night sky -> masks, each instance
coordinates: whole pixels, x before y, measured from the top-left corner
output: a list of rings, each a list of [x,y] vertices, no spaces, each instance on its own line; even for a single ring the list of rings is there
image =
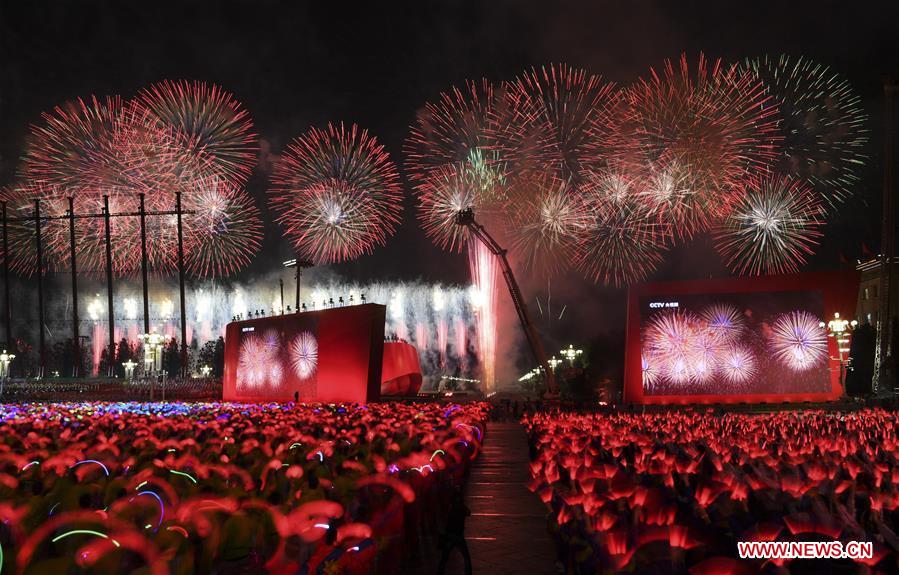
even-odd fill
[[[27,130],[42,111],[79,96],[117,94],[130,98],[142,87],[163,79],[197,79],[217,83],[233,93],[249,110],[264,146],[275,153],[304,130],[331,121],[356,122],[380,138],[398,164],[409,124],[426,101],[469,78],[510,79],[529,66],[565,62],[626,84],[681,52],[735,60],[763,54],[786,53],[814,58],[846,76],[863,98],[872,133],[866,178],[837,221],[829,224],[823,244],[810,268],[834,268],[843,254],[849,261],[861,256],[862,241],[876,251],[878,242],[882,165],[882,77],[899,71],[899,3],[659,1],[527,2],[519,0],[439,2],[176,2],[50,2],[1,0],[0,5],[0,184],[11,184]],[[404,223],[398,234],[372,256],[334,268],[353,279],[400,279],[468,283],[467,258],[446,254],[431,245],[417,226],[413,199],[408,195]],[[725,273],[710,245],[700,241],[676,250],[654,278],[702,277]],[[257,273],[292,255],[264,204],[267,174],[258,169],[248,186],[263,210],[268,232],[263,253],[245,275]],[[616,324],[621,318],[622,291],[596,288],[577,279],[566,279],[555,289],[574,304],[604,302]]]

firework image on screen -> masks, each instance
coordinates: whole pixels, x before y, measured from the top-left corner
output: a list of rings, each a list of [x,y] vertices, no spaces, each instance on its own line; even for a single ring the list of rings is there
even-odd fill
[[[823,393],[830,392],[829,357],[826,327],[821,327],[824,315],[823,295],[816,291],[704,295],[654,296],[641,298],[641,361],[643,390],[646,395],[697,395]]]
[[[299,391],[302,397],[314,397],[316,393],[318,356],[317,321],[314,317],[301,317],[301,321],[284,328],[266,328],[244,327],[240,334],[236,375],[237,392],[244,397],[272,398],[285,396],[284,390]]]

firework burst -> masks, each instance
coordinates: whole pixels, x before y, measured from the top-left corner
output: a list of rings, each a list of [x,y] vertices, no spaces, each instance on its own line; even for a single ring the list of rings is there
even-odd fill
[[[410,132],[404,146],[405,168],[411,180],[418,185],[425,183],[433,170],[449,164],[470,164],[476,166],[494,158],[484,152],[491,148],[487,133],[487,127],[495,102],[493,88],[487,80],[483,79],[479,82],[467,81],[463,90],[455,87],[449,92],[441,93],[437,101],[427,103],[410,128]]]
[[[226,276],[248,264],[261,247],[262,229],[259,212],[253,201],[245,191],[231,187],[229,183],[214,176],[208,176],[198,181],[193,192],[184,199],[184,209],[192,214],[185,216],[186,230],[186,269],[194,275],[211,278]]]
[[[698,340],[699,319],[691,313],[675,310],[655,315],[650,321],[645,332],[646,343],[643,356],[650,355],[658,361],[660,372],[671,382],[680,385],[686,385],[698,377],[704,377],[708,367],[704,362],[705,350]]]
[[[767,56],[745,61],[743,67],[761,80],[774,99],[782,116],[782,131],[784,135],[784,154],[776,167],[779,172],[807,181],[815,191],[821,194],[831,208],[851,194],[858,185],[861,170],[867,158],[865,151],[868,141],[867,115],[862,108],[861,100],[845,79],[828,67],[806,59],[782,55],[775,59]]]
[[[141,108],[116,97],[94,98],[69,102],[43,114],[39,123],[32,125],[20,172],[20,179],[28,183],[18,187],[12,192],[11,206],[15,210],[33,211],[33,199],[41,200],[43,214],[58,215],[67,212],[69,196],[73,198],[76,213],[99,213],[104,193],[113,197],[146,191],[151,185],[150,178],[140,178],[156,155],[149,151],[154,148],[161,156],[167,141],[164,134],[151,130],[143,130],[140,121],[143,116]],[[68,226],[47,222],[45,246],[45,265],[52,270],[61,270],[68,266]],[[101,261],[102,245],[97,239],[94,221],[76,223],[76,236],[82,270],[97,269]],[[11,230],[14,246],[21,244],[25,251],[18,259],[20,264],[30,259],[26,267],[19,267],[20,272],[31,274],[34,262],[33,247],[34,230],[25,225],[25,237],[15,238],[22,231],[16,227]],[[121,231],[125,239],[116,245],[115,261],[123,263],[122,253],[126,251],[133,266],[134,230],[129,228],[132,221],[116,221],[116,232]],[[142,159],[138,153],[141,149],[148,153]]]
[[[499,207],[505,201],[506,181],[506,163],[492,142],[489,125],[496,114],[496,99],[491,85],[485,80],[478,82],[467,82],[464,89],[453,88],[451,92],[441,94],[437,102],[427,104],[410,129],[410,134],[404,146],[406,159],[405,167],[419,200],[419,218],[429,238],[442,248],[452,251],[462,251],[468,236],[468,230],[455,224],[456,214],[462,210],[472,208],[482,215]]]
[[[641,358],[642,375],[643,387],[645,391],[650,391],[659,383],[663,376],[660,368],[659,363],[654,355],[646,353],[644,353]]]
[[[473,170],[469,164],[447,164],[432,171],[427,181],[415,189],[419,200],[418,218],[428,237],[437,245],[446,250],[460,252],[466,244],[470,235],[467,227],[455,224],[458,212],[471,209],[481,215],[495,215],[500,205],[496,198],[502,193],[497,190],[503,185],[499,178],[487,168],[480,170]]]
[[[272,380],[272,375],[278,375],[277,371],[272,371],[272,365],[278,363],[278,359],[262,337],[251,335],[241,341],[239,352],[237,374],[237,383],[238,389],[253,390],[266,386],[270,381],[275,384],[279,383],[278,379]]]
[[[289,145],[275,171],[270,196],[270,203],[300,255],[317,263],[332,263],[349,260],[370,252],[378,245],[385,245],[387,237],[393,234],[399,221],[402,208],[402,193],[396,168],[382,146],[364,130],[354,125],[347,130],[342,123],[339,127],[329,124],[326,130],[312,129]]]
[[[218,176],[227,180],[237,188],[245,184],[256,162],[256,144],[249,115],[233,96],[216,85],[198,81],[172,81],[166,80],[143,90],[138,97],[163,128],[173,131],[179,150],[200,166],[205,174]]]
[[[702,324],[694,327],[692,351],[688,364],[690,371],[690,377],[693,382],[701,384],[708,383],[714,376],[717,369],[722,343],[719,335]]]
[[[620,286],[644,280],[662,261],[662,254],[668,247],[671,234],[670,226],[656,218],[649,208],[634,195],[628,195],[632,182],[616,175],[596,175],[593,180],[596,185],[586,186],[579,196],[579,213],[586,215],[587,220],[577,237],[577,244],[574,265],[593,281],[607,285]]]
[[[233,192],[233,204],[216,225],[210,225],[218,204],[213,201],[207,211],[209,181],[219,178],[205,173],[214,170],[213,151],[227,154],[228,144],[219,149],[211,140],[217,133],[210,130],[202,154],[194,154],[184,143],[183,126],[168,125],[139,100],[123,101],[117,97],[95,98],[68,103],[42,116],[41,122],[33,127],[20,174],[32,183],[13,191],[12,209],[32,211],[34,199],[41,199],[43,212],[51,216],[66,213],[70,196],[77,214],[102,214],[104,195],[109,197],[110,213],[137,212],[139,194],[144,193],[146,211],[172,211],[175,195],[163,192],[182,191],[185,210],[198,213],[196,220],[185,214],[188,272],[221,277],[247,263],[258,244],[259,226],[250,220],[258,213],[249,198]],[[155,271],[165,273],[174,269],[177,264],[176,217],[153,215],[146,218],[149,266]],[[140,260],[133,255],[140,250],[139,218],[132,216],[117,216],[110,219],[113,271],[122,275],[136,272]],[[104,219],[89,218],[75,222],[78,268],[84,272],[97,272],[105,268]],[[45,235],[45,263],[49,270],[69,267],[68,225],[50,219],[42,231]],[[35,233],[26,226],[22,230],[12,229],[13,245],[23,250],[16,264],[23,273],[31,273],[34,265],[32,242]],[[222,103],[214,99],[208,103],[212,109]],[[242,225],[222,225],[225,219]],[[200,120],[192,125],[199,130]],[[222,95],[213,89],[216,99]]]
[[[726,213],[743,178],[755,171],[766,171],[774,157],[779,139],[775,117],[776,109],[760,82],[751,74],[741,72],[734,66],[723,66],[719,60],[709,64],[701,54],[696,69],[691,71],[685,56],[681,57],[678,69],[668,60],[661,75],[652,70],[649,79],[641,79],[626,91],[627,106],[623,118],[619,119],[616,141],[620,144],[615,151],[616,157],[644,180],[653,180],[653,174],[666,174],[686,188],[686,192],[677,194],[673,199],[680,205],[669,214],[678,237],[688,239],[700,232],[706,231],[721,213]]]
[[[7,226],[9,254],[8,255],[10,268],[17,273],[28,276],[36,272],[36,255],[35,251],[36,229],[36,223],[34,219],[34,197],[44,197],[47,193],[42,185],[35,183],[28,186],[18,186],[7,188],[0,188],[0,200],[7,203],[7,215],[9,219]],[[58,265],[61,261],[45,258],[45,265],[54,262]],[[54,235],[63,235],[64,230],[60,229]],[[42,223],[42,235],[46,227]]]
[[[722,352],[718,361],[718,369],[726,382],[734,386],[741,386],[751,382],[758,372],[758,367],[755,355],[745,347],[734,345]]]
[[[719,377],[732,384],[745,383],[756,374],[756,364],[753,354],[727,339],[733,334],[722,334],[720,321],[718,325],[710,325],[709,318],[726,321],[732,330],[738,321],[726,303],[708,309],[700,316],[681,310],[670,310],[653,316],[646,327],[643,353],[644,361],[651,363],[651,387],[666,382],[679,386],[706,386]]]
[[[621,96],[613,85],[584,70],[560,64],[527,71],[513,81],[504,84],[504,107],[494,123],[496,133],[495,142],[511,157],[519,158],[516,162],[516,172],[523,173],[530,165],[539,171],[558,170],[562,178],[572,180],[576,185],[589,171],[604,167],[605,158],[599,152],[607,139],[611,116]]]
[[[589,190],[599,199],[611,207],[625,206],[633,199],[638,185],[626,172],[619,170],[601,170],[589,173],[588,184],[585,189]]]
[[[268,353],[273,357],[277,354],[281,346],[281,337],[279,332],[274,329],[267,329],[263,335],[263,342]]]
[[[318,346],[317,341],[314,335],[307,331],[303,331],[294,338],[289,349],[291,366],[296,376],[303,380],[308,379],[314,375],[318,364]]]
[[[590,216],[583,211],[584,204],[580,202],[568,183],[550,174],[543,174],[524,179],[517,179],[514,194],[519,199],[510,201],[510,213],[509,234],[512,240],[512,249],[522,257],[525,266],[528,270],[551,275],[568,267],[575,253],[577,235],[583,232],[590,222]]]
[[[715,336],[719,341],[727,343],[735,343],[741,336],[745,326],[745,318],[738,308],[730,304],[722,303],[716,303],[705,308],[701,313],[700,317],[706,323],[707,327]]]
[[[757,275],[795,272],[805,263],[807,256],[813,254],[823,225],[824,211],[819,198],[800,181],[787,178],[776,177],[753,181],[729,217],[714,230],[716,247],[730,269],[741,274]]]
[[[800,372],[809,370],[826,359],[828,354],[826,330],[820,325],[820,320],[812,314],[804,311],[793,311],[779,317],[771,326],[772,335],[769,344],[774,358],[793,371]]]

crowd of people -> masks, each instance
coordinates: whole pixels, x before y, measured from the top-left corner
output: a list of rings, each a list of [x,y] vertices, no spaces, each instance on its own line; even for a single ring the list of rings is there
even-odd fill
[[[899,573],[899,536],[895,533],[899,520],[899,416],[893,412],[870,409],[851,413],[805,411],[760,415],[683,411],[654,414],[607,414],[535,413],[524,417],[531,449],[531,488],[547,504],[559,557],[567,573],[719,573]],[[800,541],[873,541],[872,558],[819,560],[738,560],[737,541]]]
[[[127,398],[146,400],[152,396],[158,400],[164,395],[167,400],[216,400],[222,397],[222,382],[220,378],[204,377],[157,377],[140,377],[131,379],[67,381],[50,378],[39,380],[18,380],[4,381],[0,388],[0,399],[13,402],[56,401],[117,401]]]
[[[395,573],[422,536],[438,531],[471,461],[478,455],[489,408],[486,404],[338,404],[120,403],[86,402],[0,405],[0,573],[69,573],[76,565],[97,573],[220,573],[314,574]]]

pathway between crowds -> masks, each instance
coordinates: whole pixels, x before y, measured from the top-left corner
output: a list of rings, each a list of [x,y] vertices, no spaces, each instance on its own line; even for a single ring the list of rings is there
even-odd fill
[[[547,531],[547,512],[538,497],[527,489],[526,484],[530,480],[527,437],[523,427],[516,423],[490,423],[481,455],[472,468],[466,493],[466,503],[473,513],[466,525],[466,535],[472,555],[474,575],[556,574],[554,544]]]
[[[466,523],[466,538],[472,558],[473,575],[515,575],[519,574],[550,575],[557,573],[554,545],[547,531],[547,514],[538,497],[527,489],[526,484],[529,479],[527,438],[524,430],[519,424],[490,422],[481,454],[471,470],[466,490],[466,504],[473,514]],[[446,575],[464,574],[464,565],[460,554],[455,552],[447,566]],[[415,570],[415,574],[436,573],[436,556],[429,556]]]

